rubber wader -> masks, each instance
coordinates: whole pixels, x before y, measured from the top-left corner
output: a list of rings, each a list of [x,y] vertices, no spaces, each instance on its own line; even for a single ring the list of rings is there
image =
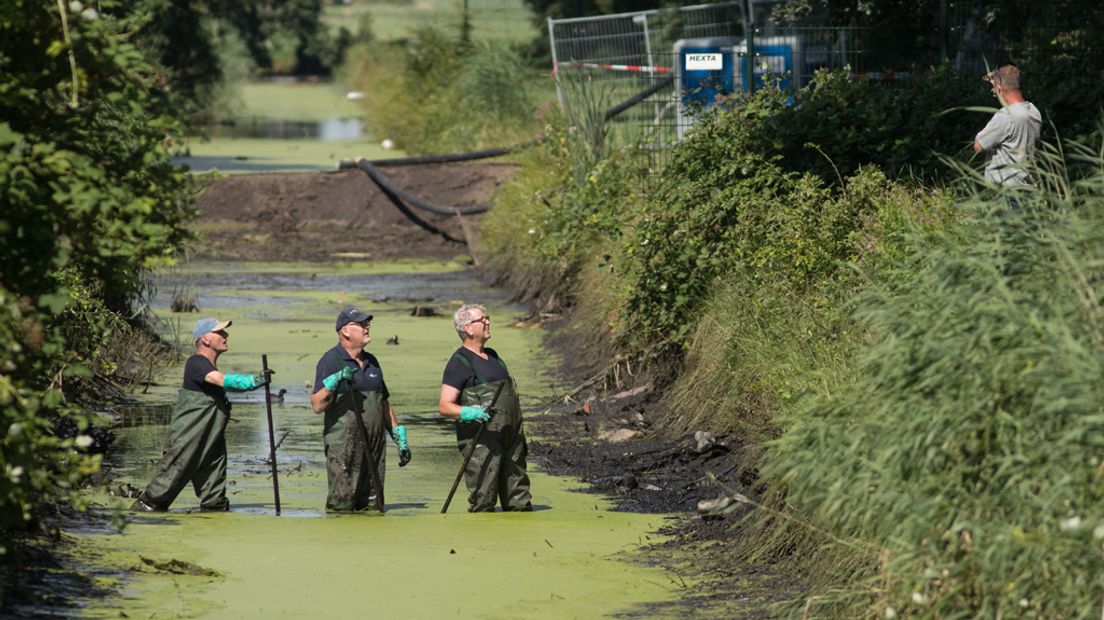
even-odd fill
[[[171,416],[168,441],[156,474],[139,498],[146,504],[158,510],[167,510],[186,485],[191,482],[203,510],[228,510],[229,502],[226,497],[226,476],[227,454],[224,432],[229,420],[230,403],[197,391],[181,389]]]
[[[387,433],[384,422],[382,391],[349,392],[347,385],[343,383],[331,405],[324,413],[324,446],[326,458],[328,484],[327,511],[356,511],[376,508],[374,487],[370,470],[366,465],[366,454],[364,441],[358,427],[353,406],[353,397],[360,400],[369,444],[369,453],[373,455],[381,485],[385,485],[385,444]]]
[[[481,383],[461,390],[460,405],[489,406],[500,383],[506,382],[493,411],[491,420],[487,423],[464,473],[465,483],[469,491],[469,512],[493,511],[500,500],[504,511],[519,510],[531,510],[530,483],[526,468],[527,446],[523,431],[520,404],[513,377],[489,383],[476,373],[476,377]],[[457,442],[461,454],[466,454],[479,428],[479,424],[457,423]],[[471,369],[469,362],[461,356],[461,361]]]

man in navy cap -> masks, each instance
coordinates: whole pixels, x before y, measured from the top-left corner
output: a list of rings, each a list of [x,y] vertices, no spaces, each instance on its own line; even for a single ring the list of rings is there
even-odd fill
[[[204,317],[198,321],[193,331],[196,353],[185,362],[183,383],[171,416],[167,445],[155,476],[131,508],[146,511],[165,511],[189,482],[193,485],[202,510],[221,511],[230,510],[225,488],[227,454],[224,433],[230,414],[230,404],[225,391],[243,392],[263,387],[270,379],[264,375],[223,374],[216,367],[217,358],[228,349],[228,329],[233,322]]]
[[[376,494],[368,463],[373,462],[383,486],[385,470],[385,437],[390,435],[399,449],[400,467],[404,466],[412,459],[405,427],[399,424],[389,400],[389,394],[378,359],[363,349],[371,340],[369,333],[372,316],[349,307],[337,315],[336,327],[339,343],[318,361],[311,405],[313,412],[324,414],[323,438],[327,469],[328,489],[326,509],[332,511],[354,511],[373,508]],[[368,441],[366,446],[358,427],[354,406],[359,401]]]

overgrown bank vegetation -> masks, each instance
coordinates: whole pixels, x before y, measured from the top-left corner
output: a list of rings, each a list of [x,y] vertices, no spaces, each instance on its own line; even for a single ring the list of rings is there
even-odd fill
[[[183,222],[192,216],[192,180],[169,160],[170,146],[181,135],[159,75],[125,36],[136,24],[79,5],[67,3],[15,2],[0,8],[0,208],[0,556],[11,551],[11,542],[37,521],[45,507],[67,502],[79,507],[87,498],[78,492],[81,484],[99,468],[102,446],[89,430],[92,415],[77,406],[101,397],[106,389],[126,383],[135,369],[125,367],[129,354],[144,344],[132,307],[142,288],[141,270],[170,258],[186,239]]]
[[[411,153],[451,153],[483,148],[505,146],[532,139],[538,126],[533,122],[533,110],[538,100],[536,72],[515,45],[498,42],[472,42],[437,28],[422,27],[400,46],[368,41],[352,49],[347,70],[350,85],[364,93],[369,114],[367,120],[372,135],[393,141],[397,147]]]
[[[961,106],[987,102],[977,86],[940,69],[911,83],[859,84],[825,73],[789,107],[782,93],[764,91],[708,118],[676,150],[660,178],[642,178],[643,158],[631,148],[608,150],[594,162],[586,127],[548,124],[545,145],[528,155],[521,174],[486,217],[481,240],[488,269],[525,295],[571,306],[586,355],[628,361],[666,391],[663,431],[711,430],[737,433],[760,476],[760,487],[747,493],[758,506],[745,523],[740,558],[786,563],[809,576],[810,592],[787,610],[813,617],[1093,617],[1100,612],[1104,512],[1099,489],[1102,357],[1099,289],[1104,161],[1100,135],[1048,158],[1036,189],[1017,197],[1014,211],[967,167],[951,164],[986,118],[976,113],[945,113],[946,100],[923,96],[945,84]]]

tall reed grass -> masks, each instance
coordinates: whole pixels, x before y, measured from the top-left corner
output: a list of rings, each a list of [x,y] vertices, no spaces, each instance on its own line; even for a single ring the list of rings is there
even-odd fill
[[[791,518],[781,521],[764,514],[760,526],[773,528],[776,548],[788,539],[830,544],[819,559],[850,558],[849,570],[819,572],[813,593],[790,610],[816,617],[894,616],[1087,618],[1100,616],[1104,566],[1104,407],[1104,327],[1100,295],[1104,274],[1104,165],[1100,145],[1068,145],[1067,150],[1050,149],[1040,157],[1034,188],[996,194],[981,186],[958,205],[967,216],[963,226],[949,232],[935,231],[887,277],[879,278],[853,299],[851,309],[867,341],[831,390],[814,391],[780,414],[781,435],[764,458],[763,474],[783,499]],[[809,538],[811,526],[828,535]]]

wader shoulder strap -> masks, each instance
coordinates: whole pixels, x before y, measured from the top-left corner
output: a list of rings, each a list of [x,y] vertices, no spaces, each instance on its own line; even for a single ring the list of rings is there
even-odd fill
[[[480,384],[489,383],[474,367],[474,366],[469,359],[458,351],[453,353],[453,357],[458,359],[465,367],[473,373]],[[508,368],[501,358],[495,357],[494,359],[500,364],[505,371],[509,374]]]
[[[455,351],[452,357],[456,359],[470,371],[474,374],[479,383],[486,383],[486,379],[482,378],[471,362],[463,355],[459,351]]]

